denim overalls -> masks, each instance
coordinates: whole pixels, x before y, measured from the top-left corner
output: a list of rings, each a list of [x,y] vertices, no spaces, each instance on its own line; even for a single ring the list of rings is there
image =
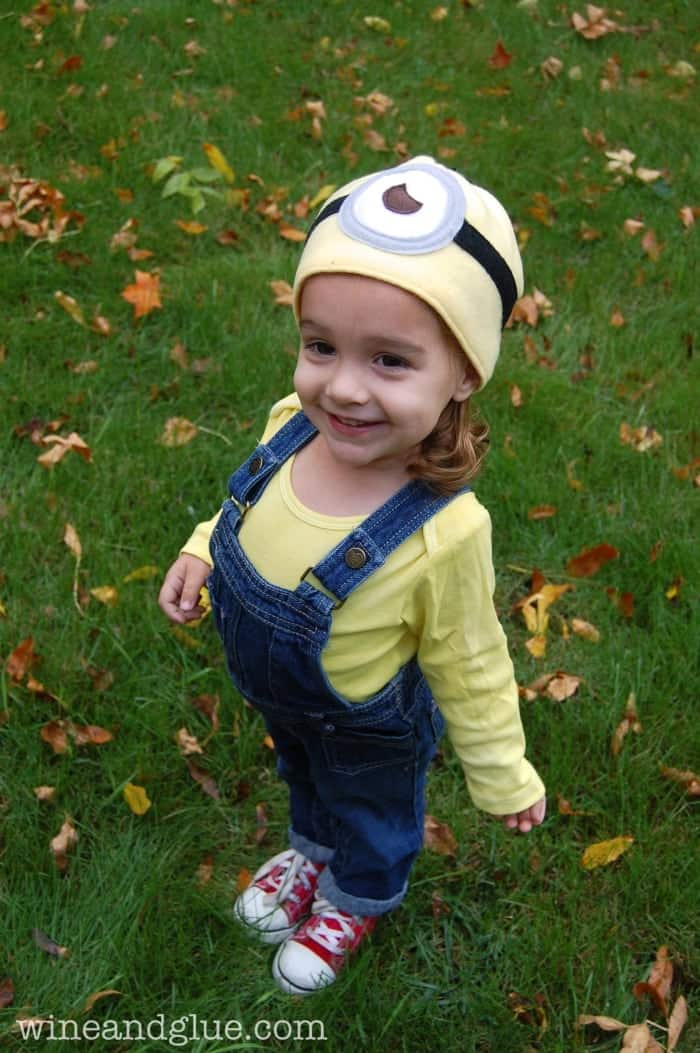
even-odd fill
[[[405,895],[409,870],[422,844],[425,776],[444,723],[415,659],[408,662],[380,691],[363,703],[348,702],[332,688],[321,665],[321,656],[330,634],[332,612],[384,562],[396,547],[452,499],[435,495],[419,482],[408,483],[350,533],[314,567],[307,570],[293,592],[264,581],[247,558],[237,540],[242,518],[283,462],[314,437],[317,431],[301,411],[282,427],[267,444],[258,446],[228,482],[231,499],[226,501],[210,542],[214,567],[208,583],[216,625],[223,642],[230,676],[242,696],[261,712],[275,744],[279,773],[290,787],[290,846],[315,861],[328,864],[321,876],[318,891],[339,909],[358,915],[377,915],[395,908]]]

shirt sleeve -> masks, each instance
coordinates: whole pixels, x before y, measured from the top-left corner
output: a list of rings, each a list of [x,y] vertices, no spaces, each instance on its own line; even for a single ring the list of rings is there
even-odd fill
[[[462,764],[470,796],[477,807],[497,816],[527,809],[544,795],[544,785],[525,755],[525,740],[519,709],[518,690],[504,632],[493,605],[494,577],[491,549],[491,524],[487,511],[475,501],[475,511],[468,528],[435,540],[436,548],[428,554],[428,570],[418,587],[417,607],[421,618],[418,660],[445,721],[449,737]]]
[[[209,547],[211,536],[220,516],[220,510],[212,519],[199,523],[186,543],[181,549],[181,553],[195,556],[212,566],[212,562]],[[271,409],[260,443],[265,443],[297,412],[302,408],[298,396],[294,393],[276,402]]]

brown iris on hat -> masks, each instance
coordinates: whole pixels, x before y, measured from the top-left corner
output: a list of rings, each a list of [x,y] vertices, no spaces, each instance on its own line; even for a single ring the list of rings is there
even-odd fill
[[[383,203],[388,210],[395,213],[404,215],[413,214],[419,211],[424,205],[412,197],[407,191],[406,183],[390,187],[383,193],[382,198]]]

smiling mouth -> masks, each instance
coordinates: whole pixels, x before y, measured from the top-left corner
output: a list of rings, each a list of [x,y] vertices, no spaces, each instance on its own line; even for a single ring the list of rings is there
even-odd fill
[[[328,411],[328,415],[332,422],[337,423],[348,428],[355,428],[359,430],[376,426],[382,422],[376,421],[359,420],[355,418],[350,418],[338,415]]]

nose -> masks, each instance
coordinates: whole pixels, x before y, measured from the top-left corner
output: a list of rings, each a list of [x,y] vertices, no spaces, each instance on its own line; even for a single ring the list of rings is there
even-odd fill
[[[341,355],[338,355],[327,378],[326,389],[327,395],[336,405],[365,404],[369,398],[364,370],[361,364]]]

